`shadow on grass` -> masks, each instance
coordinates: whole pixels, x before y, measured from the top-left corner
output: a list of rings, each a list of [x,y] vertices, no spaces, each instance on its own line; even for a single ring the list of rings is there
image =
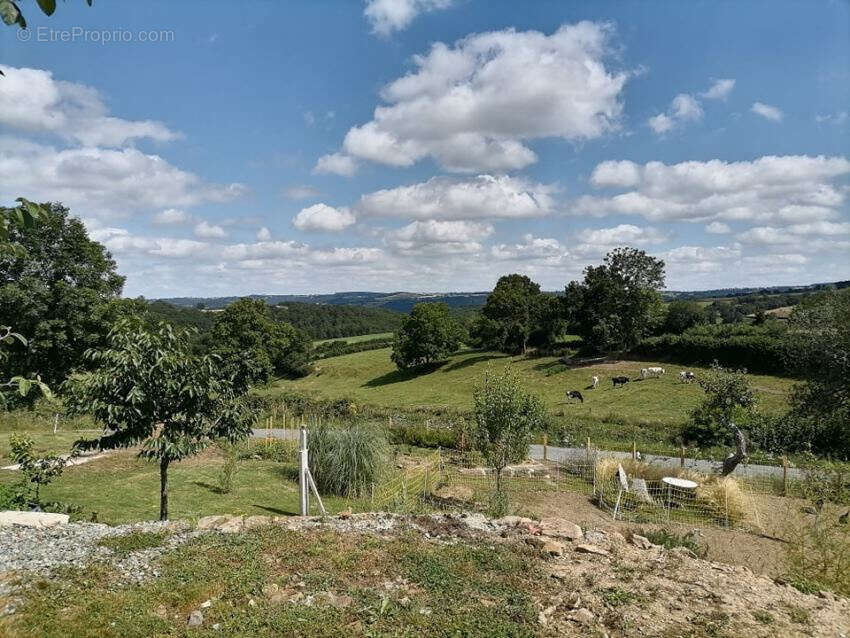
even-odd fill
[[[491,354],[483,354],[466,358],[455,362],[450,365],[443,368],[442,371],[444,373],[462,369],[484,362],[496,359],[508,358],[511,355],[503,354]]]
[[[283,509],[261,505],[255,503],[251,505],[257,508],[277,515],[296,516],[300,514],[300,512],[294,509]]]
[[[363,384],[361,387],[379,387],[392,384],[411,380],[423,375],[431,373],[443,366],[445,362],[441,361],[406,370],[395,370],[370,380]]]
[[[204,488],[215,494],[224,494],[227,493],[218,486],[206,482],[200,481],[193,481],[192,483],[197,486]]]

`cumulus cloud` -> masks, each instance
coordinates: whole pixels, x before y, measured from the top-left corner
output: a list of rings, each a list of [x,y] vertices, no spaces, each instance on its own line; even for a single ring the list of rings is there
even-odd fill
[[[353,176],[357,171],[357,163],[351,156],[340,153],[334,153],[325,155],[319,158],[313,170],[313,174],[335,174],[348,177]]]
[[[200,220],[194,227],[194,234],[201,238],[223,238],[228,235],[222,226],[211,224],[204,220]]]
[[[182,210],[173,208],[169,208],[161,211],[153,216],[153,223],[159,225],[177,225],[189,223],[192,217],[186,212]]]
[[[725,100],[734,88],[736,82],[735,79],[717,79],[708,90],[700,94],[704,99],[716,99]]]
[[[706,232],[713,234],[727,234],[731,232],[731,228],[728,224],[721,222],[716,221],[708,224],[705,227]]]
[[[308,185],[294,185],[285,189],[283,192],[286,197],[293,200],[302,199],[309,199],[321,197],[322,193],[318,189]]]
[[[388,36],[394,31],[404,30],[419,14],[447,8],[452,5],[453,0],[366,0],[366,5],[364,9],[364,15],[371,24],[373,29],[373,33],[383,36]]]
[[[163,123],[151,120],[126,120],[111,116],[105,103],[96,89],[82,84],[56,80],[50,71],[30,68],[18,68],[0,65],[3,74],[3,89],[0,93],[0,124],[15,129],[37,133],[48,133],[89,146],[122,146],[131,141],[144,138],[160,141],[169,141],[181,137],[178,133],[172,131]]]
[[[640,227],[628,224],[621,224],[615,227],[596,229],[585,229],[577,234],[578,239],[586,244],[598,246],[613,247],[624,245],[631,245],[642,246],[663,243],[669,240],[671,233],[666,233],[652,227]]]
[[[783,119],[783,111],[777,107],[762,103],[763,102],[754,102],[751,108],[752,112],[770,121],[779,122]]]
[[[838,112],[826,114],[820,114],[816,115],[815,120],[818,124],[830,124],[840,126],[844,124],[848,119],[848,111],[838,111]]]
[[[672,101],[667,113],[661,113],[648,119],[648,124],[656,134],[660,135],[670,131],[679,126],[687,122],[691,122],[701,120],[704,114],[703,110],[698,100],[689,94],[678,94]]]
[[[834,183],[837,178],[850,174],[850,161],[843,157],[805,156],[765,156],[752,161],[728,162],[719,160],[691,161],[670,165],[659,162],[649,162],[643,165],[630,162],[603,162],[595,167],[590,182],[598,188],[619,187],[632,189],[610,197],[585,195],[574,202],[573,212],[581,215],[604,216],[610,214],[629,214],[640,215],[652,221],[682,221],[751,220],[790,224],[835,218],[846,197],[846,189]]]
[[[4,178],[0,188],[0,197],[9,202],[23,192],[36,201],[59,201],[92,215],[113,218],[126,216],[136,211],[176,207],[190,207],[201,203],[230,201],[246,193],[246,187],[237,183],[226,185],[209,184],[193,173],[179,169],[158,155],[146,154],[134,148],[110,149],[90,147],[62,149],[30,142],[18,138],[0,137],[0,173]]]
[[[563,26],[550,35],[535,31],[518,32],[512,29],[470,35],[452,45],[436,42],[427,53],[414,56],[415,71],[388,84],[380,94],[386,104],[376,107],[372,121],[349,129],[343,144],[344,153],[322,157],[314,170],[321,172],[354,172],[354,157],[395,166],[408,166],[430,156],[448,170],[458,172],[516,170],[537,161],[535,153],[525,145],[528,140],[551,137],[577,141],[596,138],[618,128],[622,109],[622,90],[630,74],[610,71],[604,64],[612,49],[610,44],[611,28],[604,24],[585,22]]]
[[[319,203],[301,210],[293,220],[293,225],[301,231],[322,231],[335,232],[343,230],[356,223],[356,217],[348,208],[342,207],[336,208],[323,203]]]
[[[266,227],[261,227],[256,234],[256,238],[260,241],[267,241],[271,240],[271,234],[270,230]]]
[[[399,253],[407,255],[428,254],[453,254],[474,253],[482,251],[481,240],[493,234],[494,228],[490,224],[466,221],[444,221],[429,220],[425,221],[415,221],[400,229],[387,232],[385,236],[386,243]]]
[[[557,187],[531,182],[519,177],[480,175],[475,178],[463,180],[436,177],[424,182],[379,191],[362,196],[356,208],[367,215],[387,217],[405,217],[415,219],[437,219],[450,220],[492,218],[528,218],[545,216],[551,212],[554,206],[553,195]]]
[[[799,244],[802,236],[813,236],[830,237],[846,235],[850,235],[850,222],[838,222],[820,221],[792,225],[782,228],[767,226],[754,227],[738,235],[739,239],[744,242],[764,244]]]
[[[566,249],[557,239],[534,237],[531,233],[523,236],[523,242],[514,244],[503,244],[494,245],[491,249],[491,256],[499,260],[540,260],[554,264],[559,262],[569,254]]]

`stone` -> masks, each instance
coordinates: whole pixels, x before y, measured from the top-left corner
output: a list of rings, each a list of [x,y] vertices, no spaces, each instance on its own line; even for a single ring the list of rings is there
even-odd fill
[[[647,550],[657,546],[649,540],[649,539],[643,536],[637,534],[633,534],[631,538],[632,544],[641,549]]]
[[[236,533],[242,531],[244,527],[244,522],[242,516],[235,516],[217,525],[215,529],[224,533]]]
[[[580,544],[575,547],[575,551],[582,553],[585,553],[603,556],[608,556],[609,552],[603,548],[595,545],[589,544]]]
[[[201,611],[196,610],[191,612],[189,616],[187,621],[187,625],[191,627],[201,626],[204,620],[204,617]]]
[[[2,511],[0,514],[0,526],[7,526],[16,525],[28,527],[43,528],[53,527],[67,524],[69,520],[69,515],[63,514],[40,512],[18,511]]]
[[[270,583],[263,587],[262,592],[265,596],[270,598],[280,592],[280,586],[274,583]]]
[[[593,624],[595,620],[594,614],[585,608],[579,608],[573,612],[567,617],[571,620],[585,626],[588,626]]]
[[[576,524],[562,518],[549,517],[541,519],[538,525],[543,535],[566,539],[571,541],[580,540],[583,536],[581,528]]]
[[[474,530],[485,532],[490,531],[491,527],[489,521],[485,515],[480,513],[474,512],[476,513],[468,513],[464,515],[462,520],[467,527]]]
[[[168,612],[166,607],[164,604],[160,604],[153,613],[160,618],[164,619],[168,617]]]
[[[256,607],[257,604],[256,601],[252,598],[248,600],[248,605],[251,607]]]
[[[607,534],[603,530],[587,530],[585,533],[585,540],[593,544],[600,545],[607,542],[608,538]]]
[[[544,555],[553,556],[562,556],[564,552],[564,546],[559,542],[554,540],[550,540],[545,542],[541,550]]]
[[[641,478],[634,478],[632,481],[632,493],[636,496],[638,500],[647,504],[654,505],[655,502],[649,492],[646,480]]]
[[[679,546],[671,549],[670,552],[677,555],[681,556],[685,556],[691,558],[697,558],[696,554],[687,547]]]
[[[533,523],[533,520],[529,518],[512,515],[508,515],[493,521],[495,525],[507,527],[516,527],[521,525],[525,525]]]
[[[212,629],[216,631],[220,630],[221,626],[221,624],[220,623],[216,623],[212,625]]]
[[[263,515],[254,515],[245,518],[243,524],[244,529],[251,529],[264,526],[271,525],[273,521],[272,517]]]
[[[217,528],[222,523],[228,520],[229,516],[219,515],[205,516],[198,520],[196,527],[199,530],[212,530]]]
[[[212,605],[212,600],[206,600],[200,605],[200,609],[206,609],[211,607]]]

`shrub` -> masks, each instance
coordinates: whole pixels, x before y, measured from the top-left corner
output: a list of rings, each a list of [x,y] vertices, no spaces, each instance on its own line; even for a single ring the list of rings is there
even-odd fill
[[[35,457],[33,453],[34,441],[29,436],[13,433],[9,438],[10,450],[10,457],[15,463],[20,465],[20,470],[27,482],[29,482],[34,490],[34,501],[36,505],[40,502],[40,487],[48,484],[62,473],[68,460],[52,452]]]
[[[708,547],[701,544],[693,532],[684,533],[680,534],[666,529],[647,530],[639,530],[635,533],[645,537],[653,543],[664,547],[669,550],[678,547],[685,547],[693,552],[698,556],[703,558],[707,555]]]
[[[356,424],[345,427],[334,427],[327,425],[321,425],[311,430],[308,441],[310,470],[319,490],[326,493],[349,497],[357,497],[366,493],[384,471],[387,458],[387,441],[383,432],[372,426]]]
[[[313,354],[315,359],[322,359],[350,354],[360,352],[392,347],[394,339],[390,337],[388,338],[379,338],[351,343],[343,340],[336,340],[319,344],[314,347]]]
[[[218,483],[219,490],[223,493],[230,493],[233,488],[233,479],[237,470],[239,454],[237,445],[226,440],[222,440],[217,443],[224,460],[219,472]]]
[[[27,488],[25,484],[21,483],[8,485],[4,484],[0,484],[0,510],[17,510],[26,504]]]
[[[256,439],[239,445],[237,452],[237,458],[241,460],[250,459],[256,459],[286,463],[297,462],[298,441],[273,438],[266,439]]]
[[[428,448],[456,448],[458,443],[458,434],[451,429],[444,427],[433,427],[418,424],[414,425],[403,425],[390,427],[388,431],[390,444],[399,445],[407,445]]]

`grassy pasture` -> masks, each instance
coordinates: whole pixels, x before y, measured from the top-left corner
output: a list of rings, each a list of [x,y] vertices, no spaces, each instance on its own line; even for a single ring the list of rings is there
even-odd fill
[[[394,333],[390,332],[383,333],[375,333],[350,337],[344,337],[319,340],[313,341],[314,345],[319,345],[325,343],[336,341],[343,341],[350,344],[388,338],[392,337]]]
[[[612,416],[670,424],[679,424],[687,418],[687,413],[701,401],[703,394],[698,385],[679,383],[678,373],[684,366],[664,363],[625,361],[560,371],[558,360],[553,357],[531,358],[511,357],[495,352],[466,351],[456,355],[429,373],[399,371],[390,360],[390,349],[380,349],[326,359],[317,363],[315,371],[301,380],[279,380],[261,392],[271,394],[283,390],[299,390],[325,398],[348,397],[365,404],[405,409],[414,408],[435,408],[466,410],[471,409],[473,387],[489,366],[495,367],[509,365],[519,372],[529,389],[539,394],[553,412],[571,416],[604,419]],[[753,374],[750,380],[757,391],[761,407],[769,411],[778,411],[786,406],[786,396],[793,380]],[[663,377],[638,382],[640,368],[653,365],[664,366],[667,372]],[[580,390],[584,396],[584,403],[567,402],[565,395],[567,390]],[[611,377],[626,375],[633,381],[622,388],[612,389]],[[598,390],[586,389],[593,375],[601,377]],[[706,369],[688,366],[697,376]]]

